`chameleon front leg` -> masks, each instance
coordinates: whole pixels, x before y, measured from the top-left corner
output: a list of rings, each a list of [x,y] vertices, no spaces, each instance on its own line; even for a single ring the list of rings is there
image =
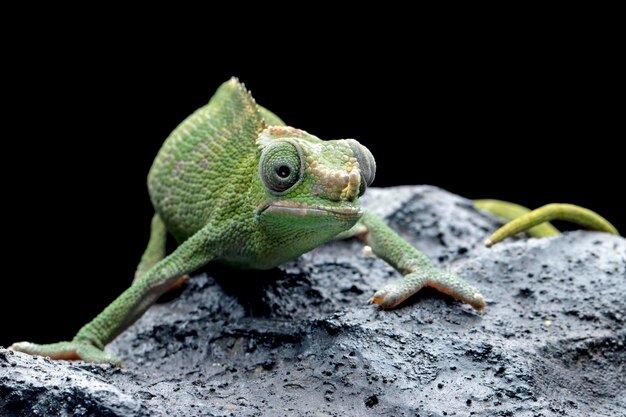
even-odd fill
[[[89,362],[121,364],[121,359],[105,352],[104,347],[123,331],[133,323],[182,275],[193,272],[214,258],[218,247],[215,243],[218,240],[208,225],[179,246],[173,253],[159,261],[135,282],[93,320],[81,328],[72,341],[49,344],[36,344],[28,342],[21,342],[13,344],[9,349],[35,355],[47,356],[53,359],[81,359]]]
[[[482,311],[485,305],[484,297],[463,279],[455,274],[443,271],[433,266],[428,258],[408,243],[373,213],[365,212],[358,224],[351,230],[355,235],[363,239],[376,255],[383,259],[403,275],[401,280],[387,285],[375,293],[371,300],[385,309],[393,309],[405,300],[425,287],[432,287],[461,301],[470,305],[478,311]]]

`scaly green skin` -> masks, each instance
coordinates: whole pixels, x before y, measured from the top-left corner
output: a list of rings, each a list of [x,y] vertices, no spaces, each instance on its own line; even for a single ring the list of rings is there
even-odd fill
[[[172,132],[157,155],[148,177],[148,187],[155,211],[149,243],[138,267],[133,284],[92,321],[81,328],[72,341],[44,345],[22,342],[10,346],[13,350],[60,359],[81,359],[92,362],[121,364],[121,360],[102,351],[105,346],[143,314],[155,300],[182,277],[211,261],[217,261],[244,268],[271,268],[308,251],[334,238],[357,236],[365,240],[375,253],[402,273],[403,279],[376,292],[371,299],[384,308],[393,308],[425,286],[433,287],[471,305],[480,312],[486,303],[480,293],[456,275],[436,269],[426,257],[401,238],[378,218],[360,208],[359,199],[375,176],[375,162],[370,152],[355,140],[323,141],[303,131],[287,126],[275,115],[256,104],[250,95],[237,80],[232,79],[220,87],[209,103],[192,114]],[[169,256],[164,252],[168,231],[180,244]]]

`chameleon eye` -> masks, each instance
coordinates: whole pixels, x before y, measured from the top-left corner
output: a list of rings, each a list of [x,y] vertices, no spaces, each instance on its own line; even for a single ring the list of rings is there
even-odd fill
[[[271,145],[264,149],[261,155],[259,169],[261,177],[265,185],[271,192],[278,193],[282,193],[295,185],[300,178],[300,171],[301,161],[299,152],[293,144],[285,141],[281,141]]]

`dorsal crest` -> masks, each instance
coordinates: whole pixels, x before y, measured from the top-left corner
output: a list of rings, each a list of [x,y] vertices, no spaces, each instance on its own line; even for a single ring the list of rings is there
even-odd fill
[[[250,93],[240,81],[234,77],[222,84],[211,99],[206,109],[206,116],[210,117],[211,122],[231,140],[243,141],[253,147],[257,138],[266,125],[261,115],[259,107]]]

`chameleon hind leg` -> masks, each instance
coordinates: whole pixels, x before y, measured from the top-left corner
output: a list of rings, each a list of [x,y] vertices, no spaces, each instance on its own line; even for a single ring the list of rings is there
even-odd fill
[[[373,213],[365,212],[360,221],[349,231],[337,237],[342,238],[353,236],[361,237],[375,254],[383,259],[402,274],[403,278],[387,285],[375,293],[370,300],[386,309],[393,309],[408,298],[425,287],[431,287],[452,297],[470,305],[478,311],[482,311],[485,305],[485,300],[478,290],[473,287],[462,278],[452,273],[441,270],[432,265],[429,259],[401,237]]]
[[[51,357],[53,359],[62,359],[71,360],[82,359],[91,362],[106,362],[117,363],[118,359],[99,350],[93,346],[85,345],[76,345],[69,342],[62,342],[51,344],[39,345],[25,342],[12,345],[12,350],[20,350],[31,354]],[[167,231],[164,224],[159,215],[155,213],[151,222],[151,229],[149,242],[138,266],[134,277],[133,284],[137,282],[146,272],[165,257],[166,247]]]
[[[178,278],[199,268],[214,258],[218,249],[219,234],[212,230],[212,226],[207,226],[180,245],[174,252],[156,263],[95,318],[79,330],[73,340],[50,344],[36,344],[28,342],[21,342],[10,345],[11,350],[58,359],[81,359],[89,362],[121,364],[121,359],[102,350],[106,345],[135,321],[165,292],[175,283]]]
[[[155,213],[152,219],[150,236],[148,244],[137,267],[133,281],[134,283],[149,270],[166,256],[167,229],[163,221],[157,213]],[[189,279],[189,275],[183,275],[177,279],[177,280],[168,291],[171,291],[177,289],[186,283]]]
[[[509,237],[547,222],[554,220],[563,220],[575,223],[589,229],[619,235],[617,229],[608,221],[598,214],[588,209],[578,206],[570,204],[561,204],[553,203],[525,213],[504,225],[490,236],[485,242],[485,246],[489,247]],[[495,206],[504,207],[507,205],[510,207],[515,206],[511,203],[501,202]],[[478,204],[475,203],[478,208],[484,208],[485,206],[480,199]],[[534,234],[540,237],[552,235],[556,233],[542,234]],[[493,211],[487,208],[486,211]]]
[[[150,269],[165,257],[166,253],[167,230],[163,221],[157,213],[155,213],[151,222],[151,228],[149,241],[147,246],[136,269],[135,276],[133,282],[134,283]]]

